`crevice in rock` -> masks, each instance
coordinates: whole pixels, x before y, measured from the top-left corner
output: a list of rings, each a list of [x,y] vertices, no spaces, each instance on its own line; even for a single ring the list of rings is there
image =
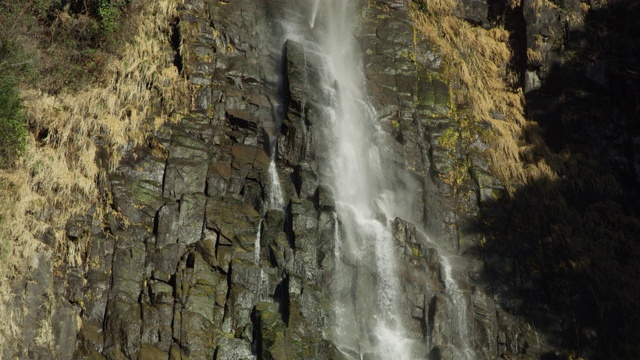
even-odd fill
[[[256,355],[256,359],[261,359],[262,349],[262,342],[260,318],[259,314],[255,306],[254,306],[251,313],[251,321],[253,325],[252,338],[253,336],[252,343],[252,349],[255,355]]]
[[[186,268],[193,269],[194,269],[195,265],[195,255],[194,253],[190,253],[187,255],[186,264]]]
[[[436,296],[433,296],[430,301],[428,307],[427,318],[426,323],[429,331],[427,333],[427,338],[430,339],[432,338],[433,330],[435,324],[434,323],[435,314],[436,306]]]
[[[289,286],[289,275],[283,278],[281,282],[276,286],[274,294],[274,298],[279,304],[279,312],[282,316],[282,320],[287,326],[289,325],[290,309]]]
[[[170,40],[171,46],[175,53],[173,64],[178,70],[181,74],[183,70],[183,58],[180,49],[182,38],[180,30],[180,18],[175,18],[171,25],[171,31]]]

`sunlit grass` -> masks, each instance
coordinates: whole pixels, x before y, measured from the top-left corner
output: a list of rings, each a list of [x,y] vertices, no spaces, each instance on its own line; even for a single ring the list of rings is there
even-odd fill
[[[20,278],[28,274],[36,254],[52,251],[54,259],[64,259],[65,263],[79,265],[86,246],[86,241],[69,242],[65,240],[64,228],[70,217],[76,214],[87,214],[92,208],[98,220],[103,214],[103,207],[97,183],[101,168],[96,160],[97,140],[108,148],[108,164],[103,164],[102,168],[115,169],[126,146],[141,144],[151,130],[168,120],[177,118],[185,109],[188,86],[168,58],[172,19],[177,15],[177,1],[162,0],[144,3],[137,15],[137,32],[122,44],[117,56],[108,61],[99,79],[75,92],[65,91],[55,94],[43,93],[36,85],[20,89],[32,133],[28,136],[25,153],[14,168],[0,171],[0,236],[1,242],[0,265],[0,353],[4,344],[20,345],[21,335],[15,320],[22,316],[22,309],[16,309],[7,305],[15,294],[11,293],[11,279]],[[56,249],[50,249],[37,239],[48,229],[53,229],[57,242]],[[44,324],[37,342],[51,342],[50,325]],[[157,98],[162,98],[162,106],[157,105]]]

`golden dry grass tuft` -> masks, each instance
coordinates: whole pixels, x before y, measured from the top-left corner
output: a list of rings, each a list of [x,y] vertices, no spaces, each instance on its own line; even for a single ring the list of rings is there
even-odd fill
[[[443,75],[449,83],[454,118],[463,126],[481,122],[489,125],[491,135],[483,139],[493,145],[487,152],[493,171],[512,192],[514,185],[527,183],[541,176],[552,178],[557,177],[552,169],[541,159],[536,158],[534,162],[525,162],[522,158],[531,157],[532,148],[538,151],[544,147],[539,147],[530,140],[540,140],[536,124],[524,118],[523,94],[521,89],[513,89],[512,82],[513,75],[507,71],[512,55],[507,43],[509,34],[506,30],[499,28],[486,29],[472,25],[457,17],[455,13],[457,2],[453,0],[433,0],[426,2],[422,11],[415,8],[411,11],[416,28],[439,53],[442,60]],[[525,144],[524,137],[528,138]]]
[[[26,152],[15,168],[0,171],[0,202],[4,205],[0,210],[0,292],[0,354],[3,344],[17,344],[20,338],[15,319],[21,316],[21,310],[5,306],[15,294],[11,294],[10,281],[28,274],[34,254],[52,250],[37,240],[47,229],[53,228],[58,244],[52,256],[71,264],[78,263],[85,244],[65,242],[64,227],[69,218],[76,214],[85,214],[95,208],[94,216],[102,216],[100,195],[97,184],[100,168],[96,161],[96,140],[107,147],[110,157],[106,165],[110,170],[115,168],[125,147],[141,143],[149,132],[169,119],[176,119],[186,109],[188,85],[168,59],[172,19],[177,15],[177,0],[159,0],[142,4],[136,17],[137,33],[131,34],[129,41],[123,43],[118,54],[108,61],[101,79],[76,92],[62,92],[55,95],[44,93],[34,87],[20,89],[32,132],[28,138]],[[37,341],[50,341],[49,329],[45,323]],[[157,105],[158,98],[162,98],[162,106]],[[43,138],[37,139],[38,134],[47,134]]]

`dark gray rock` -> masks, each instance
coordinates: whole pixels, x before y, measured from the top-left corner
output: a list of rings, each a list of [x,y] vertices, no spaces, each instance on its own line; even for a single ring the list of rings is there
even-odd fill
[[[71,359],[76,348],[76,337],[79,331],[78,327],[79,325],[77,318],[79,312],[77,308],[71,305],[62,299],[59,299],[56,304],[51,321],[53,336],[55,357],[59,359]]]
[[[188,160],[177,158],[170,158],[167,162],[167,167],[164,180],[163,193],[164,197],[170,197],[176,199],[185,194],[204,192],[205,188],[207,173],[207,168],[202,166],[202,162],[195,160]]]
[[[459,17],[463,18],[468,21],[475,25],[480,25],[489,26],[489,19],[488,21],[489,9],[488,2],[485,0],[463,0],[460,5],[459,10]]]
[[[108,274],[98,271],[89,271],[87,274],[87,286],[84,295],[84,301],[83,318],[87,321],[93,322],[101,324],[104,320],[105,311],[108,299],[108,295],[110,291],[110,286],[111,278]]]

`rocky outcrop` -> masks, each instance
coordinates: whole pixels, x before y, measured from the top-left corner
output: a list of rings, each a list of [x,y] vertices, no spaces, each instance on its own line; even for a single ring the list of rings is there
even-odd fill
[[[268,21],[284,10],[282,1],[233,0],[225,1],[187,0],[181,8],[179,24],[183,73],[193,88],[191,111],[177,124],[166,125],[149,136],[146,146],[130,149],[116,170],[100,179],[109,210],[103,223],[89,214],[67,224],[68,241],[86,237],[89,243],[78,264],[55,265],[44,251],[33,277],[21,284],[23,296],[14,303],[34,310],[24,321],[24,337],[32,358],[84,359],[352,359],[359,355],[340,349],[323,334],[332,318],[331,284],[338,276],[335,257],[336,233],[340,228],[332,189],[321,181],[322,164],[330,155],[330,148],[317,143],[314,135],[322,127],[320,110],[326,100],[314,88],[314,77],[319,75],[320,59],[298,42],[282,40],[276,23]],[[379,220],[391,226],[399,266],[401,315],[416,347],[416,358],[455,359],[466,349],[479,359],[532,357],[544,346],[529,325],[503,309],[509,306],[484,288],[484,269],[476,251],[483,238],[472,226],[480,204],[492,201],[494,192],[502,190],[479,153],[468,154],[471,177],[455,189],[446,177],[456,160],[442,144],[441,138],[454,123],[450,117],[448,86],[439,74],[439,60],[428,44],[415,36],[405,1],[373,1],[358,14],[358,38],[364,58],[367,89],[385,138],[384,159],[389,171],[397,174],[397,185],[408,188],[406,216]],[[52,317],[55,350],[41,347],[33,323],[45,316]],[[487,6],[483,1],[464,1],[464,14],[471,22],[487,24]],[[279,181],[284,207],[274,201],[274,181]],[[37,306],[46,296],[55,307],[42,309]],[[275,161],[277,178],[269,167]],[[46,293],[55,284],[56,294]]]

